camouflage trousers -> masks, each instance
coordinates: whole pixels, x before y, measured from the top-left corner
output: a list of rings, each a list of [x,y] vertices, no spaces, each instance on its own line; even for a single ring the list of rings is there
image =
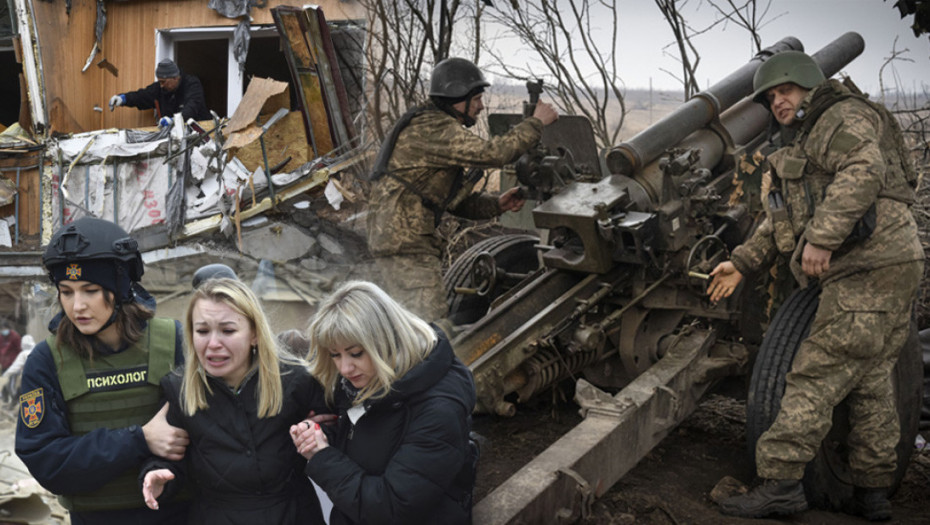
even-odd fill
[[[379,285],[393,298],[406,308],[429,323],[447,317],[448,307],[445,288],[442,279],[440,258],[426,254],[408,254],[377,257],[375,261],[379,274]]]
[[[895,447],[900,437],[899,424],[891,375],[901,348],[909,334],[911,309],[924,264],[918,261],[854,274],[825,284],[808,338],[801,343],[788,374],[780,410],[773,424],[760,438],[756,446],[757,474],[765,479],[802,479],[807,462],[813,459],[821,443],[831,428],[833,409],[844,400],[848,401],[850,430],[848,438],[849,460],[855,485],[863,487],[886,487],[891,486],[896,465]]]

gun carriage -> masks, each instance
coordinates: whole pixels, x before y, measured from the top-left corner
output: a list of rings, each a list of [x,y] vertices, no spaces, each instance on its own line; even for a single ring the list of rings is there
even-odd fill
[[[531,212],[537,232],[492,237],[472,246],[455,262],[445,276],[452,320],[461,328],[453,343],[456,353],[473,371],[478,391],[478,412],[512,416],[520,404],[565,378],[578,378],[575,397],[586,419],[475,506],[475,523],[549,523],[584,516],[592,500],[616,482],[694,409],[702,396],[722,377],[746,372],[754,362],[749,396],[747,439],[750,449],[777,413],[787,368],[816,311],[819,289],[798,290],[784,301],[762,338],[764,313],[753,282],[746,282],[727,300],[710,305],[704,292],[710,271],[750,234],[760,215],[759,194],[740,196],[732,178],[740,158],[760,150],[774,131],[768,111],[750,100],[753,73],[764,60],[778,52],[804,49],[799,40],[789,37],[766,49],[737,70],[628,141],[599,154],[589,122],[581,116],[564,116],[544,130],[540,146],[517,160],[511,171],[530,197],[539,203]],[[837,409],[834,427],[804,479],[813,504],[840,508],[852,495],[842,444],[848,431],[842,406]],[[896,369],[903,439],[899,445],[899,479],[903,475],[919,420],[920,359],[915,339]],[[865,43],[857,33],[847,33],[812,55],[829,78],[861,53]],[[491,133],[501,133],[523,118],[521,114],[489,115]],[[530,114],[541,87],[532,83],[524,114]]]

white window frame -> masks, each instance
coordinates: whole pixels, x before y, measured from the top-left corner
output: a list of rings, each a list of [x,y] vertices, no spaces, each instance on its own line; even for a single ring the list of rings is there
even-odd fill
[[[174,60],[176,56],[175,47],[176,42],[196,40],[227,40],[227,113],[232,116],[242,99],[244,79],[234,55],[234,32],[237,26],[212,26],[208,27],[162,29],[156,29],[156,63],[167,58]],[[272,25],[255,25],[250,28],[251,37],[257,37],[278,36],[277,28]]]

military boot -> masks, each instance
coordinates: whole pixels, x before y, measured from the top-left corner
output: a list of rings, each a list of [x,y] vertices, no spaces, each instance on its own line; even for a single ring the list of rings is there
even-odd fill
[[[870,521],[886,521],[891,519],[892,515],[892,507],[890,502],[887,497],[887,489],[883,488],[874,488],[854,487],[852,506],[852,514],[863,517]]]
[[[764,480],[762,484],[745,494],[728,498],[720,502],[720,509],[723,514],[747,518],[759,518],[777,515],[790,515],[807,510],[808,506],[802,484],[800,480]]]

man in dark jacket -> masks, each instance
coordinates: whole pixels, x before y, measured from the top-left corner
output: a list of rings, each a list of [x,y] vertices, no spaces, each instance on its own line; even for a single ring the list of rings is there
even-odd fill
[[[140,90],[114,95],[110,100],[109,104],[111,112],[117,106],[127,106],[142,109],[155,109],[159,127],[170,126],[173,115],[179,111],[186,122],[190,117],[199,120],[209,120],[211,116],[206,106],[202,84],[197,77],[182,73],[176,64],[170,59],[164,59],[156,66],[156,75],[157,81]]]

